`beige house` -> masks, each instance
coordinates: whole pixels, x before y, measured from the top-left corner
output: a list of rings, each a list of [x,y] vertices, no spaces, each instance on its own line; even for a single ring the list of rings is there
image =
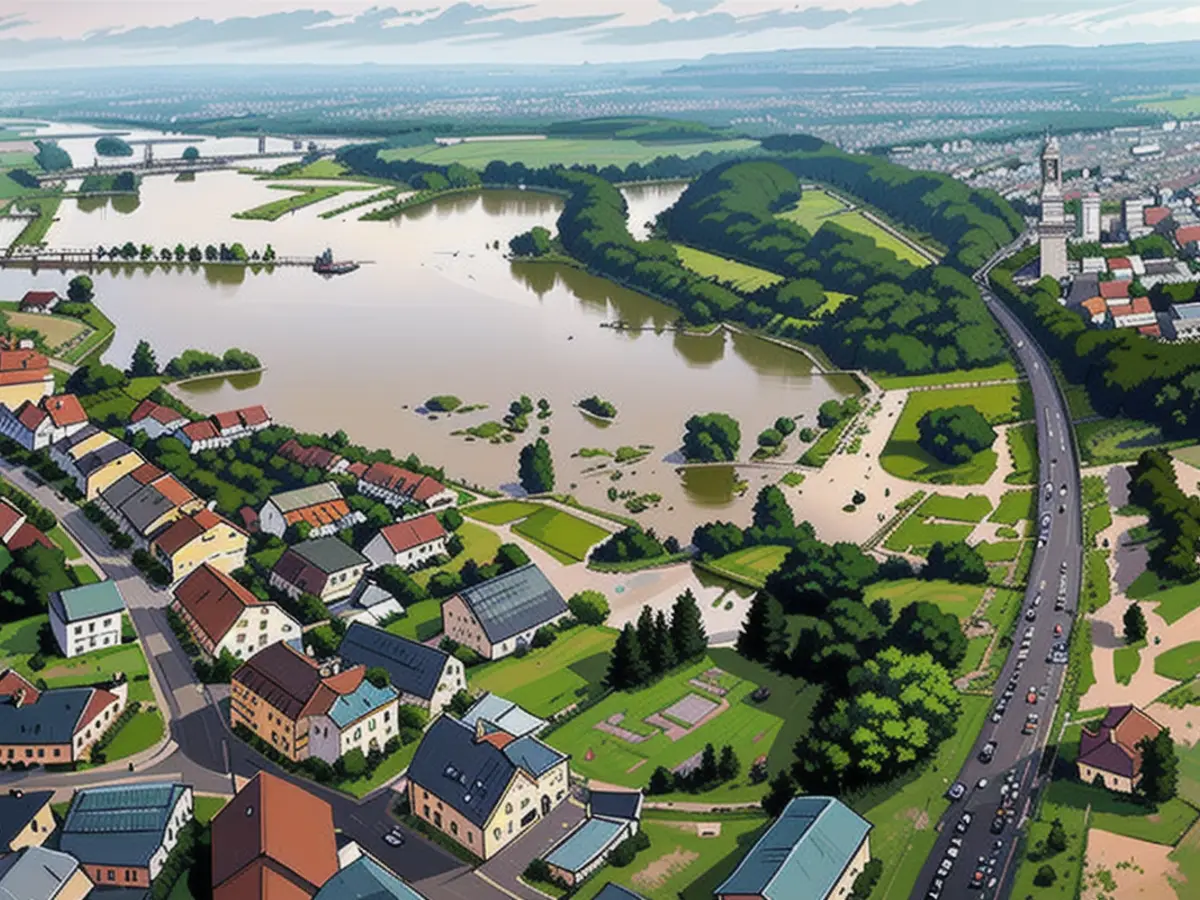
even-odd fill
[[[473,728],[445,713],[429,726],[408,770],[408,796],[412,813],[481,859],[490,859],[569,797],[569,757],[531,736],[518,738],[481,719]]]
[[[1076,762],[1080,779],[1090,785],[1099,777],[1108,789],[1124,793],[1133,793],[1141,779],[1142,754],[1137,745],[1145,738],[1153,739],[1162,731],[1162,727],[1141,710],[1133,706],[1112,707],[1093,731],[1091,726],[1085,726],[1081,733],[1079,752]]]
[[[51,806],[54,791],[25,791],[15,788],[0,796],[0,857],[9,853],[14,853],[30,846],[41,846],[55,829],[56,825]]]
[[[488,659],[499,659],[512,653],[522,646],[528,647],[538,629],[560,622],[570,614],[566,602],[537,566],[531,563],[461,591],[443,604],[442,613],[445,633],[452,639],[471,648]]]

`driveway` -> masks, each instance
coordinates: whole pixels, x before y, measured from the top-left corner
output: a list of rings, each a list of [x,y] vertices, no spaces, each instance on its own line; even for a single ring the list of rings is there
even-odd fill
[[[479,873],[505,890],[528,900],[544,900],[544,895],[527,887],[519,878],[531,860],[541,856],[585,818],[585,811],[572,796],[533,826],[527,833],[479,868]]]

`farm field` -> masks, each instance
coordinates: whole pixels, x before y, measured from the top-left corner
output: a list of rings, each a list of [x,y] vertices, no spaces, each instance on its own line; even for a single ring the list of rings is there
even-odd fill
[[[238,219],[275,221],[287,214],[332,198],[349,191],[359,191],[372,189],[374,185],[312,185],[306,186],[274,184],[270,188],[289,192],[290,195],[235,214],[233,218]]]
[[[53,350],[80,334],[86,327],[80,320],[64,316],[16,312],[5,312],[10,326],[17,329],[38,331],[47,347]]]
[[[910,389],[915,387],[948,386],[969,383],[1015,379],[1019,376],[1011,363],[1003,362],[989,367],[923,375],[901,376],[877,375],[873,376],[875,381],[886,390]]]
[[[609,537],[610,532],[564,511],[547,507],[542,508],[512,527],[513,531],[544,549],[566,566],[584,560],[591,548]]]
[[[618,633],[612,629],[580,626],[560,634],[550,647],[530,651],[523,659],[513,656],[472,669],[469,681],[473,690],[491,691],[517,703],[535,715],[547,717],[584,698],[602,691],[612,648]]]
[[[705,152],[718,153],[750,150],[758,147],[758,142],[751,140],[728,140],[681,143],[643,143],[631,140],[549,138],[537,141],[497,140],[442,146],[432,144],[385,150],[379,154],[383,160],[413,159],[436,165],[446,165],[456,162],[482,171],[490,161],[498,160],[510,163],[521,162],[533,168],[557,165],[589,164],[626,166],[633,162],[646,163],[656,158],[674,155],[683,158],[690,158]]]
[[[718,574],[724,574],[755,587],[762,587],[768,575],[779,568],[790,549],[783,546],[765,545],[742,549],[706,563],[706,567]]]
[[[681,263],[687,268],[705,278],[711,278],[737,291],[744,293],[751,293],[761,288],[772,286],[784,281],[783,277],[772,272],[745,264],[680,244],[673,244]]]
[[[846,210],[847,206],[841,200],[822,190],[804,190],[801,199],[794,207],[779,214],[779,217],[795,223],[813,233],[831,216]]]
[[[984,495],[972,494],[962,498],[942,495],[935,493],[927,498],[918,509],[917,513],[926,517],[969,523],[978,523],[983,521],[991,511],[991,502]]]
[[[869,586],[864,593],[864,602],[868,604],[879,599],[886,599],[892,606],[893,616],[898,615],[901,610],[912,603],[922,601],[933,603],[941,610],[956,615],[960,620],[966,618],[978,608],[986,589],[985,585],[959,585],[944,581],[926,581],[910,579],[896,582],[884,582]]]

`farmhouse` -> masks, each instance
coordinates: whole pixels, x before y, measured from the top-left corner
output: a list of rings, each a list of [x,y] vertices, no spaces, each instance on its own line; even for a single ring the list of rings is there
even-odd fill
[[[361,623],[352,623],[347,630],[338,651],[345,665],[360,665],[368,668],[381,667],[387,670],[391,683],[399,693],[400,704],[418,706],[436,716],[447,706],[456,692],[467,688],[463,662],[443,651]]]
[[[92,650],[117,646],[121,643],[122,621],[125,604],[120,591],[115,582],[108,580],[102,582],[71,588],[52,594],[48,602],[51,630],[65,658],[72,658]]]
[[[150,543],[159,561],[169,570],[172,583],[177,582],[205,562],[222,571],[230,573],[244,565],[248,541],[247,533],[211,510],[204,508],[196,512],[179,518],[156,535]]]
[[[12,788],[7,794],[0,794],[0,858],[29,846],[41,846],[55,829],[56,825],[51,805],[54,791],[24,791]]]
[[[314,594],[327,603],[349,596],[368,567],[368,559],[336,537],[325,537],[305,541],[289,548],[280,558],[272,570],[269,581],[272,586],[283,591],[295,599],[305,593]]]
[[[587,816],[579,825],[555,844],[542,857],[549,867],[552,875],[572,886],[577,885],[602,866],[610,854],[620,843],[634,835],[639,827],[643,798],[641,792],[608,792],[592,791],[589,797]]]
[[[391,687],[378,688],[365,678],[366,666],[356,666],[323,678],[315,662],[285,643],[276,643],[256,654],[234,672],[232,679],[231,725],[242,725],[296,763],[313,756],[331,764],[354,748],[366,754],[373,749],[381,750],[389,739],[397,735],[397,692]]]
[[[7,550],[14,552],[37,543],[49,549],[55,549],[53,542],[37,528],[28,522],[25,514],[6,499],[0,498],[0,541]]]
[[[870,824],[834,797],[803,796],[794,798],[743,859],[733,873],[715,892],[716,900],[789,900],[798,896],[815,900],[839,900],[849,894],[854,881],[870,859],[869,838]]]
[[[63,300],[55,291],[28,291],[23,297],[19,305],[19,310],[23,312],[41,314],[49,314]]]
[[[316,468],[331,474],[341,474],[346,473],[350,463],[341,456],[325,448],[318,446],[306,447],[294,439],[290,439],[279,447],[277,451],[278,455],[287,460],[307,468]]]
[[[13,410],[0,405],[0,434],[15,441],[28,450],[44,449],[51,444],[77,433],[88,423],[88,417],[78,399],[72,394],[47,395],[36,402],[26,401]]]
[[[569,615],[566,602],[537,566],[530,563],[524,566],[460,591],[443,604],[443,619],[447,635],[489,659],[497,659],[515,652],[519,646],[528,646],[539,628],[557,623]]]
[[[11,765],[20,763],[27,766],[68,763],[87,758],[89,750],[112,725],[125,708],[128,688],[125,682],[107,688],[87,687],[53,689],[42,692],[13,670],[0,671],[0,763]]]
[[[95,501],[98,507],[111,517],[123,532],[133,537],[137,546],[145,547],[152,536],[183,516],[203,510],[205,503],[174,477],[149,463],[146,463],[119,479],[99,494]]]
[[[408,794],[411,812],[480,858],[489,859],[568,798],[569,789],[569,757],[532,737],[517,738],[499,729],[488,729],[482,721],[474,729],[444,713],[427,730],[408,769]]]
[[[131,415],[127,431],[131,436],[143,432],[152,440],[177,431],[188,424],[187,417],[171,408],[147,398],[140,402]]]
[[[371,465],[359,478],[359,491],[365,495],[374,497],[395,508],[400,508],[410,503],[430,509],[456,505],[458,497],[457,492],[448,488],[435,479],[386,463],[379,462]]]
[[[415,568],[445,553],[447,534],[435,513],[427,513],[417,517],[394,523],[382,529],[362,550],[373,566],[394,565],[407,569]]]
[[[80,861],[92,881],[104,887],[148,887],[159,874],[186,825],[193,819],[193,794],[191,786],[180,783],[159,782],[155,783],[122,784],[84,789],[75,793],[62,828],[60,848]]]
[[[0,859],[0,897],[28,900],[82,900],[91,892],[93,884],[76,860],[68,854],[38,846],[29,846],[16,854]]]
[[[203,654],[210,660],[220,657],[226,650],[241,661],[275,643],[300,639],[303,626],[275,603],[262,601],[226,573],[205,563],[188,575],[175,587],[172,608],[177,612]]]
[[[338,857],[332,809],[327,802],[275,775],[259,770],[212,820],[212,900],[246,900],[252,898],[278,897],[282,900],[302,900],[314,897],[321,886],[338,872]]]
[[[1094,730],[1086,724],[1081,732],[1079,751],[1076,761],[1079,778],[1090,785],[1099,777],[1108,789],[1129,794],[1133,793],[1141,779],[1142,754],[1137,745],[1143,738],[1155,738],[1163,728],[1138,707],[1128,706],[1111,707],[1104,718]]]
[[[282,538],[289,527],[302,525],[308,528],[308,537],[313,538],[330,536],[366,521],[365,515],[357,511],[352,512],[337,485],[330,481],[273,495],[266,502],[258,514],[259,531]]]

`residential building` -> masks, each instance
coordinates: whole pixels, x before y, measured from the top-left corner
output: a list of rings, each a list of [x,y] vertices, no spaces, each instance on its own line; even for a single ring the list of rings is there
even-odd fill
[[[193,455],[204,450],[231,446],[234,442],[271,426],[273,422],[267,410],[261,406],[254,406],[215,414],[204,420],[185,425],[176,432],[176,436]]]
[[[189,420],[185,415],[169,407],[147,398],[140,402],[131,415],[127,430],[130,435],[144,433],[152,440],[174,433],[188,424]]]
[[[1175,233],[1175,240],[1180,249],[1186,255],[1194,257],[1200,256],[1200,225],[1189,225],[1177,229]]]
[[[220,657],[225,650],[241,661],[277,642],[299,640],[303,632],[302,625],[276,603],[260,601],[256,596],[225,572],[205,563],[188,575],[174,588],[172,608],[177,612],[203,654],[210,660]]]
[[[353,862],[342,868],[329,879],[315,895],[315,900],[425,900],[423,896],[369,856],[361,856]]]
[[[0,794],[0,857],[10,853],[14,853],[28,846],[41,846],[55,829],[56,825],[51,805],[54,791],[25,791],[13,788],[6,794]]]
[[[645,898],[628,888],[614,883],[610,883],[605,885],[592,900],[645,900]]]
[[[77,459],[73,469],[67,469],[68,474],[74,475],[77,487],[87,500],[95,500],[101,492],[125,475],[145,464],[140,454],[124,442],[116,439],[112,439]]]
[[[399,693],[399,704],[418,706],[428,711],[432,717],[439,715],[457,692],[466,689],[467,683],[463,663],[444,651],[362,623],[352,623],[346,631],[339,648],[339,656],[347,666],[381,667],[387,671],[392,685]]]
[[[76,791],[62,827],[60,849],[74,856],[98,887],[149,887],[158,876],[186,826],[193,820],[193,791],[189,785],[170,782],[114,784]]]
[[[1107,260],[1103,257],[1086,257],[1080,261],[1080,268],[1081,274],[1089,274],[1098,275],[1107,272]]]
[[[227,446],[229,445],[222,438],[212,421],[206,419],[196,422],[191,422],[179,428],[174,435],[188,450],[191,455],[207,450]]]
[[[387,620],[404,613],[404,608],[392,594],[367,577],[363,577],[358,583],[350,595],[330,608],[330,612],[350,622],[362,622],[369,625],[380,625]]]
[[[16,900],[82,900],[91,892],[93,884],[77,861],[69,854],[37,846],[30,846],[18,853],[0,859],[0,897]]]
[[[25,401],[14,410],[0,405],[0,434],[15,441],[28,450],[39,450],[76,433],[88,424],[88,417],[78,399],[72,394],[47,395],[35,402]]]
[[[1102,326],[1109,320],[1108,305],[1103,297],[1097,296],[1084,301],[1081,305],[1081,309],[1090,323],[1095,326]]]
[[[258,771],[212,820],[212,900],[257,900],[262,897],[283,900],[303,900],[314,897],[322,886],[339,871],[332,809],[328,803],[288,781],[264,771]]]
[[[285,459],[308,468],[316,468],[331,474],[341,474],[346,473],[349,466],[349,461],[330,450],[319,446],[306,447],[294,439],[290,439],[278,448],[277,454]]]
[[[1170,316],[1168,323],[1170,335],[1174,340],[1183,341],[1195,340],[1200,337],[1200,302],[1191,302],[1189,303],[1173,304],[1170,309]]]
[[[353,462],[348,465],[345,470],[347,474],[356,479],[361,480],[369,469],[369,465],[364,462]]]
[[[1127,303],[1130,297],[1131,281],[1115,281],[1103,281],[1099,283],[1100,296],[1110,305]]]
[[[110,435],[89,422],[75,432],[49,445],[49,453],[52,461],[67,473],[72,474],[77,460],[92,450],[116,440]]]
[[[1147,207],[1143,212],[1143,220],[1146,227],[1155,228],[1171,217],[1172,213],[1171,208],[1164,206]]]
[[[0,404],[14,410],[26,402],[37,403],[41,398],[54,393],[54,379],[46,356],[32,349],[32,343],[22,347],[23,341],[14,348],[13,341],[6,339],[0,343]]]
[[[389,739],[397,735],[397,692],[391,687],[378,688],[365,678],[366,666],[356,666],[324,678],[315,662],[285,643],[276,643],[257,653],[236,670],[232,678],[231,724],[245,726],[288,758],[298,762],[313,756],[331,764],[352,749],[359,749],[365,754],[374,749],[382,749]]]
[[[117,585],[112,579],[76,587],[53,593],[49,599],[49,615],[52,632],[64,656],[70,658],[98,649],[117,646],[121,643],[122,619],[126,604]]]
[[[610,853],[621,843],[631,837],[638,831],[641,815],[643,798],[640,791],[631,792],[591,791],[589,798],[586,818],[565,836],[553,845],[542,857],[553,875],[572,887],[579,884],[604,865]]]
[[[374,497],[393,508],[400,508],[411,503],[431,509],[457,505],[458,493],[435,479],[386,463],[378,462],[371,465],[359,477],[358,489],[363,495]]]
[[[395,565],[405,569],[416,568],[446,553],[447,534],[436,514],[428,513],[386,526],[365,546],[363,553],[371,562],[373,566]]]
[[[55,549],[54,543],[38,529],[27,521],[27,515],[6,499],[0,498],[0,541],[7,550],[14,552],[37,543],[49,549]]]
[[[192,514],[180,517],[152,538],[151,545],[157,557],[167,567],[173,584],[201,565],[207,563],[222,571],[230,573],[243,566],[248,545],[248,536],[246,532],[211,510],[204,508]]]
[[[530,563],[509,572],[462,590],[444,603],[442,609],[444,628],[449,637],[473,649],[487,659],[497,659],[515,652],[519,646],[528,646],[539,628],[556,624],[569,614],[566,602],[537,566]]]
[[[1153,205],[1154,200],[1144,197],[1131,197],[1125,199],[1123,205],[1123,225],[1127,235],[1134,236],[1140,233],[1144,227],[1144,211]]]
[[[0,763],[8,765],[22,764],[26,766],[69,763],[86,758],[91,748],[112,725],[125,709],[128,687],[125,681],[106,688],[92,687],[64,688],[41,691],[13,670],[0,671]]]
[[[1108,262],[1109,272],[1116,281],[1132,281],[1135,275],[1133,266],[1131,262],[1128,258],[1118,258],[1111,258]]]
[[[1134,297],[1128,304],[1110,306],[1109,311],[1115,328],[1140,328],[1157,325],[1157,317],[1147,297]]]
[[[814,900],[838,900],[847,896],[854,881],[870,860],[869,833],[872,825],[834,797],[802,796],[794,798],[743,859],[730,877],[715,890],[716,900],[788,900],[799,897]]]
[[[1083,242],[1092,243],[1099,243],[1101,239],[1101,196],[1093,192],[1084,195],[1081,200],[1080,237]]]
[[[368,568],[368,559],[335,536],[305,540],[287,549],[273,568],[269,580],[271,585],[296,599],[303,593],[313,594],[328,604],[349,595]]]
[[[515,703],[486,691],[468,710],[461,720],[473,729],[480,720],[485,722],[517,737],[537,736],[549,725],[548,721],[535,716]]]
[[[532,737],[518,738],[480,722],[473,728],[444,713],[429,726],[408,769],[408,794],[411,812],[480,858],[489,859],[567,799],[570,785],[569,757]]]
[[[1145,738],[1154,739],[1162,730],[1162,726],[1136,706],[1111,707],[1098,725],[1085,724],[1080,736],[1079,752],[1075,762],[1080,780],[1091,785],[1099,777],[1107,789],[1132,795],[1141,780],[1142,754],[1137,745]]]
[[[62,298],[54,291],[28,291],[23,297],[19,304],[19,311],[38,314],[50,314],[58,304],[62,302]]]
[[[174,477],[151,464],[146,463],[119,479],[99,494],[95,503],[116,522],[120,530],[134,538],[135,546],[146,547],[153,536],[185,515],[196,513],[205,507],[205,503]]]
[[[272,495],[258,513],[259,531],[282,538],[289,527],[303,524],[309,528],[307,537],[314,538],[330,536],[366,521],[365,515],[357,511],[352,511],[337,485],[331,482],[325,482],[307,487]]]

